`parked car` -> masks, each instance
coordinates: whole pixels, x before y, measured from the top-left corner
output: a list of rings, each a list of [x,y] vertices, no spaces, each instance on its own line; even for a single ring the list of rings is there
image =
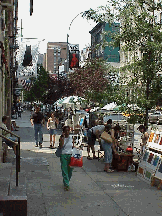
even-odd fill
[[[158,123],[159,119],[160,119],[162,118],[162,113],[159,111],[155,111],[155,112],[149,115],[149,122],[152,123]],[[159,118],[159,117],[160,117],[161,118]]]

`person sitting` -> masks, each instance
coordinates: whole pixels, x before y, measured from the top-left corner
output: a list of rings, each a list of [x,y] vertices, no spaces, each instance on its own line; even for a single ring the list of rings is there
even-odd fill
[[[2,140],[7,144],[5,145],[9,145],[7,146],[12,147],[14,151],[14,152],[16,156],[16,146],[12,141],[17,142],[19,140],[15,137],[11,137],[10,135],[11,134],[3,130],[2,131],[2,135],[6,137],[7,139],[12,140],[10,141],[9,141],[5,139]],[[6,127],[7,121],[7,116],[3,116],[2,119],[2,128],[6,129],[7,130],[8,130],[7,125]]]
[[[15,120],[11,120],[11,125],[12,131],[18,131],[17,127],[18,128],[20,127],[18,126],[17,126]]]

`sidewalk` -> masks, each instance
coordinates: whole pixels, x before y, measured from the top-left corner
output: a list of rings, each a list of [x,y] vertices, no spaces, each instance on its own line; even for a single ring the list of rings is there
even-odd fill
[[[18,120],[17,124],[21,126],[18,132],[22,136],[21,149],[21,172],[25,177],[26,192],[28,205],[28,216],[73,216],[77,215],[92,216],[108,216],[106,215],[114,216],[118,215],[122,216],[131,215],[129,216],[150,215],[162,215],[162,192],[151,186],[140,179],[136,176],[135,172],[121,172],[107,173],[103,172],[104,165],[102,160],[88,160],[85,156],[83,159],[83,168],[74,168],[73,175],[70,184],[70,191],[64,191],[63,186],[59,159],[54,155],[55,149],[49,149],[48,133],[44,135],[44,139],[43,148],[41,149],[34,147],[35,144],[33,140],[27,142],[27,135],[25,135],[25,130],[30,137],[32,137],[30,124],[26,126],[25,121],[28,121],[28,117],[24,114],[21,119]],[[13,155],[13,151],[10,151],[10,159]],[[86,155],[86,149],[84,149],[84,154]],[[29,135],[27,130],[29,130]],[[57,141],[59,137],[57,136]]]
[[[95,216],[102,215],[100,216],[113,215],[129,215],[133,216],[144,215],[161,215],[162,211],[162,195],[161,191],[158,191],[156,187],[152,187],[136,177],[135,172],[121,172],[107,173],[103,172],[103,162],[96,160],[88,161],[85,156],[83,160],[84,165],[83,168],[75,168],[73,174],[70,184],[70,191],[64,191],[62,182],[62,178],[59,159],[54,154],[48,153],[21,150],[21,172],[25,175],[26,181],[26,191],[28,206],[28,216],[49,216],[56,215],[60,216],[65,215],[91,215]]]

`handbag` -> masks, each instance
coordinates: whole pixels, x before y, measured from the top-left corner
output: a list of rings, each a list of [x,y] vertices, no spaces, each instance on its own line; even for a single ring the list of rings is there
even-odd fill
[[[110,143],[114,142],[113,141],[111,135],[104,131],[101,135],[101,139],[102,139],[107,142]]]
[[[55,153],[56,156],[59,157],[60,157],[62,152],[62,148],[58,147]]]

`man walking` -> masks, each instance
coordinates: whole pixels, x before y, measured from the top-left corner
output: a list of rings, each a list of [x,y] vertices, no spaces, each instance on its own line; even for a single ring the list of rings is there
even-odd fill
[[[32,127],[34,124],[35,137],[36,147],[38,147],[38,133],[39,135],[39,146],[41,149],[43,140],[42,123],[44,127],[44,124],[45,122],[43,114],[40,112],[40,108],[37,106],[36,105],[35,111],[32,115],[30,120],[31,122]]]

